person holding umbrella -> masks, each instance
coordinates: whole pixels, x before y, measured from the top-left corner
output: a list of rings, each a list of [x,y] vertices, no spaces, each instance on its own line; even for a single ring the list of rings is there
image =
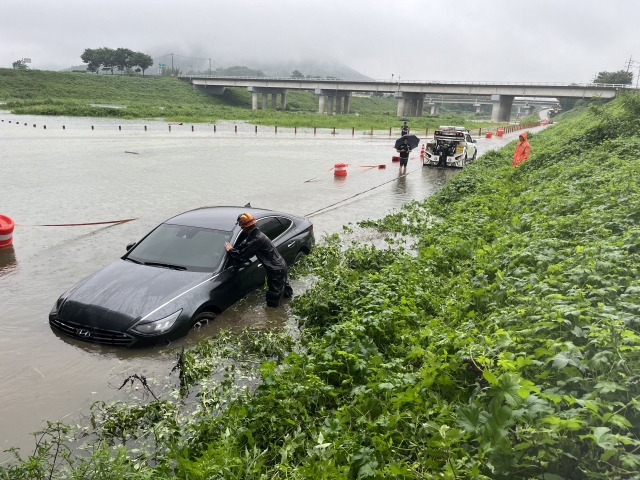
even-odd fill
[[[405,135],[403,142],[397,150],[400,154],[400,170],[404,169],[404,173],[406,173],[406,169],[408,162],[408,158],[410,153],[412,149],[408,143],[408,140]]]
[[[401,135],[408,135],[410,131],[409,125],[408,127],[406,120],[401,128]]]
[[[394,148],[400,153],[400,170],[404,169],[404,173],[406,173],[406,169],[408,162],[410,152],[420,143],[420,139],[414,135],[404,135],[396,140]]]

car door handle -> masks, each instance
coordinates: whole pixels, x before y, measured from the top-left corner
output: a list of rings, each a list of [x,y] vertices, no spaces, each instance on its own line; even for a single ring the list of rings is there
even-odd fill
[[[290,248],[294,246],[295,244],[295,242],[292,242],[286,246],[289,248]]]

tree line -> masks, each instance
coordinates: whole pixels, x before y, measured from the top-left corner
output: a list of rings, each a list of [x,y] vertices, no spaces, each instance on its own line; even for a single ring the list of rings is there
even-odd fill
[[[87,70],[91,72],[99,73],[100,69],[110,70],[113,75],[114,69],[118,69],[121,73],[128,69],[144,74],[145,70],[153,65],[153,61],[152,57],[141,52],[135,52],[127,48],[121,48],[113,49],[106,47],[94,49],[87,48],[80,57],[83,62],[87,64]]]

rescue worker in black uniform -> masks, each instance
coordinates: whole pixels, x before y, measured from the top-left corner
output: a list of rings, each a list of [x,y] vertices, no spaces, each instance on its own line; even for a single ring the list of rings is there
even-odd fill
[[[262,264],[267,274],[268,290],[266,294],[267,306],[278,307],[282,297],[288,298],[293,295],[293,291],[289,283],[287,266],[286,262],[266,235],[260,231],[256,224],[256,219],[249,213],[243,213],[238,218],[238,224],[248,236],[234,248],[230,243],[226,242],[224,246],[231,257],[240,261],[245,262],[255,255]]]
[[[405,135],[409,134],[410,129],[406,122],[405,121],[403,125],[401,128],[401,135]]]

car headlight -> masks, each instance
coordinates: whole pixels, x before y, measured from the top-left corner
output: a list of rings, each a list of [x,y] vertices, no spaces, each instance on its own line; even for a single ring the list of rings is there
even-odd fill
[[[161,319],[138,324],[133,327],[132,330],[138,333],[145,335],[155,335],[163,333],[169,330],[174,324],[179,317],[182,311],[182,309],[174,313]]]

